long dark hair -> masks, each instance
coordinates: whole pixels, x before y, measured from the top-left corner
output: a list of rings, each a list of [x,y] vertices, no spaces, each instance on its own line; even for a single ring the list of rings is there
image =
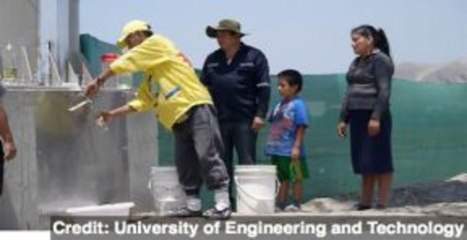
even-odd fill
[[[374,42],[374,47],[377,48],[391,58],[389,42],[383,29],[380,28],[378,29],[370,25],[362,25],[352,29],[351,34],[357,34],[367,38],[372,38]]]

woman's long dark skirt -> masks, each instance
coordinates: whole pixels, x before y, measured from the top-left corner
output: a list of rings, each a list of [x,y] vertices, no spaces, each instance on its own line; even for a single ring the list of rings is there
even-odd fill
[[[368,125],[372,112],[371,110],[350,110],[350,120],[349,118],[351,141],[351,156],[354,173],[359,174],[386,173],[393,172],[391,144],[392,119],[389,111],[380,118],[380,131],[378,135],[371,137],[368,134]]]

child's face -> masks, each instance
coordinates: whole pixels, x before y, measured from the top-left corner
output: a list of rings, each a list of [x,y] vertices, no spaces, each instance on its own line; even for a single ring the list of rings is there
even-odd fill
[[[278,90],[280,94],[283,98],[290,98],[296,95],[296,94],[298,87],[297,85],[290,85],[287,80],[283,78],[279,78],[278,81]]]

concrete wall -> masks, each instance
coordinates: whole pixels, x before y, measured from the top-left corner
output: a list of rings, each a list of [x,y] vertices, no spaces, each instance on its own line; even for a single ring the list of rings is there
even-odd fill
[[[4,193],[0,198],[0,229],[47,229],[48,216],[63,212],[64,208],[130,201],[136,202],[136,210],[147,211],[152,209],[152,197],[147,187],[150,167],[156,164],[157,151],[155,123],[153,114],[140,114],[116,120],[105,130],[96,127],[93,121],[100,110],[125,103],[131,95],[129,92],[113,91],[104,92],[96,98],[92,107],[87,107],[71,114],[66,108],[79,101],[78,92],[65,90],[11,89],[4,101],[18,150],[18,156],[12,161],[6,163]]]

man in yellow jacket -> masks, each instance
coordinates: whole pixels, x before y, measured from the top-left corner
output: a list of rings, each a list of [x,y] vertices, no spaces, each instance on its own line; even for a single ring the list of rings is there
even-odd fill
[[[212,100],[206,88],[202,85],[189,61],[175,46],[170,40],[158,34],[153,34],[150,26],[146,21],[134,20],[125,25],[117,44],[121,48],[128,48],[128,51],[115,61],[95,79],[86,86],[85,95],[90,96],[96,94],[107,79],[117,74],[142,71],[144,75],[135,98],[124,105],[102,113],[100,120],[107,124],[117,117],[133,112],[153,110],[161,124],[166,128],[173,131],[175,138],[175,160],[180,182],[184,188],[187,195],[187,207],[179,210],[175,215],[182,217],[193,217],[201,215],[201,201],[199,197],[199,192],[204,176],[208,189],[214,190],[215,206],[202,214],[206,217],[212,219],[228,219],[231,214],[228,188],[230,180],[221,157],[222,152],[222,141]]]

